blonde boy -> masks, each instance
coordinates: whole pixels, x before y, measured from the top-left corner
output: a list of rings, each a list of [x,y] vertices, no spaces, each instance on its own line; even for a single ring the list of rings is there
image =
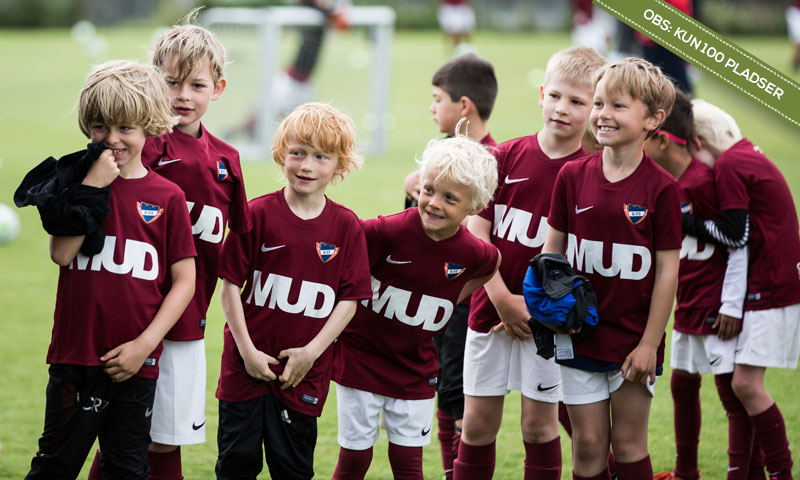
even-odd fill
[[[598,141],[605,149],[580,161],[565,165],[556,179],[548,222],[550,226],[543,252],[565,254],[577,272],[589,278],[599,300],[599,322],[589,338],[572,346],[569,336],[560,337],[556,360],[561,368],[563,396],[573,427],[573,479],[608,479],[608,450],[611,442],[616,459],[616,470],[620,478],[653,478],[647,447],[647,428],[654,383],[662,368],[665,330],[676,291],[679,251],[681,244],[679,221],[680,203],[677,181],[642,152],[645,140],[656,133],[671,109],[675,93],[671,82],[658,68],[643,60],[629,58],[604,67],[597,76],[590,123]]]
[[[183,192],[172,183],[147,170],[141,163],[141,152],[147,138],[165,133],[174,123],[166,94],[166,86],[155,68],[126,61],[112,61],[96,67],[87,78],[78,103],[80,131],[104,148],[79,185],[71,185],[74,199],[83,191],[107,189],[110,193],[109,212],[101,225],[106,234],[101,252],[90,258],[78,252],[86,236],[51,237],[50,254],[60,268],[52,339],[47,359],[50,367],[44,430],[27,478],[76,478],[96,437],[103,451],[101,461],[104,478],[147,479],[148,471],[145,461],[162,338],[178,319],[194,293],[194,248]]]
[[[177,184],[185,194],[197,253],[195,294],[182,316],[165,337],[160,376],[156,388],[148,463],[153,477],[165,480],[177,480],[182,478],[180,446],[205,442],[205,415],[206,369],[204,338],[207,310],[217,282],[217,271],[222,248],[222,241],[228,222],[235,231],[248,231],[250,223],[238,152],[208,132],[200,122],[211,102],[221,95],[226,86],[223,70],[225,59],[225,49],[211,32],[192,24],[199,8],[186,15],[185,24],[173,26],[160,35],[154,44],[152,61],[166,81],[172,112],[178,116],[178,123],[171,132],[147,140],[142,152],[142,161],[145,166]],[[97,456],[88,479],[100,479]]]
[[[352,211],[327,199],[324,192],[332,181],[339,180],[361,164],[351,120],[330,106],[318,103],[301,105],[282,122],[275,135],[272,151],[274,159],[282,168],[288,184],[282,189],[250,201],[254,228],[247,233],[232,232],[225,242],[219,274],[222,279],[221,298],[227,321],[217,397],[219,401],[218,459],[216,469],[218,479],[255,478],[262,469],[262,443],[272,478],[291,479],[312,478],[317,416],[321,414],[329,388],[333,355],[331,345],[353,316],[357,301],[372,297],[363,229]]]
[[[422,447],[430,443],[432,422],[439,368],[433,336],[445,332],[457,304],[496,273],[501,258],[495,247],[474,237],[461,224],[463,219],[484,209],[497,185],[496,159],[481,144],[462,136],[430,141],[422,156],[421,168],[422,184],[418,207],[364,222],[373,288],[372,300],[359,304],[353,320],[340,337],[333,379],[337,382],[337,397],[340,451],[334,479],[365,478],[372,456],[372,447],[378,436],[380,416],[389,439],[389,459],[396,478],[422,479]]]
[[[476,290],[472,299],[464,363],[465,410],[458,458],[454,463],[455,479],[490,478],[494,469],[495,439],[501,425],[504,396],[512,390],[520,390],[522,394],[522,434],[526,452],[525,478],[560,479],[561,461],[557,407],[560,396],[560,376],[555,362],[539,357],[527,323],[529,317],[522,294],[522,282],[529,260],[540,252],[547,229],[546,218],[550,205],[551,187],[561,166],[586,154],[580,144],[591,110],[593,72],[606,62],[596,51],[584,47],[574,47],[557,52],[549,61],[539,97],[544,123],[542,130],[536,134],[500,144],[496,153],[500,186],[486,210],[469,219],[469,230],[478,237],[495,245],[505,259],[498,272],[482,289]]]

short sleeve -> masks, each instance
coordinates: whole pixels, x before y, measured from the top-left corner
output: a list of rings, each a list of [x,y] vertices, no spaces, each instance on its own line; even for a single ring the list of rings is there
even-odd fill
[[[654,246],[655,250],[664,250],[677,249],[681,248],[681,230],[680,207],[680,191],[677,182],[673,180],[666,187],[662,189],[656,200],[656,218],[654,224]]]
[[[366,241],[363,228],[353,215],[353,224],[349,231],[344,251],[345,260],[337,291],[337,302],[343,300],[357,300],[370,298],[372,293]]]
[[[717,194],[719,202],[720,211],[735,209],[740,209],[749,210],[750,198],[746,181],[736,167],[736,160],[729,155],[724,154],[720,156],[715,164],[714,170],[715,184],[717,188]]]
[[[166,142],[163,135],[158,137],[151,137],[147,138],[141,154],[141,158],[142,164],[146,167],[153,168],[164,154],[166,147]]]
[[[249,231],[252,227],[252,217],[247,199],[240,160],[237,152],[234,157],[229,160],[230,168],[235,184],[232,201],[230,208],[230,230],[242,233]]]
[[[192,233],[191,221],[183,192],[176,188],[176,192],[170,199],[170,207],[171,214],[167,226],[169,243],[168,244],[167,260],[169,266],[185,258],[197,256]]]
[[[252,247],[257,229],[251,229],[250,231],[241,233],[232,230],[225,239],[222,251],[219,268],[219,277],[227,280],[242,288],[250,272],[252,261]]]
[[[386,220],[384,216],[378,216],[377,218],[361,221],[361,223],[366,243],[368,253],[368,257],[371,261],[383,251],[383,233],[385,228]]]
[[[479,272],[474,277],[483,277],[490,274],[494,271],[496,265],[499,257],[499,251],[496,246],[490,243],[483,242],[484,255],[483,256],[485,260]]]
[[[561,232],[568,232],[567,201],[566,193],[567,189],[568,175],[566,168],[562,168],[557,175],[551,198],[550,209],[548,216],[548,224],[553,228]]]

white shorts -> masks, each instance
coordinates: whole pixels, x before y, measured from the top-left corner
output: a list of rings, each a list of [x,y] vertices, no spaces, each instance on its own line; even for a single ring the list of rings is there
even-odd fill
[[[336,384],[337,401],[338,439],[340,446],[352,450],[364,450],[373,446],[379,435],[379,423],[386,431],[389,442],[400,446],[417,447],[429,445],[431,441],[431,433],[435,403],[435,398],[416,400],[406,400],[393,398]]]
[[[150,435],[153,442],[169,445],[186,445],[203,443],[205,439],[206,422],[205,413],[206,367],[204,343],[203,339],[191,341],[172,341],[164,339],[163,344],[163,352],[159,361],[159,376],[157,380]]]
[[[460,34],[464,35],[468,34],[474,30],[476,23],[475,14],[473,8],[469,5],[457,5],[441,4],[438,10],[437,18],[441,27],[446,33],[453,34]]]
[[[737,337],[724,341],[720,340],[716,334],[696,335],[673,331],[671,341],[670,364],[671,368],[685,371],[692,374],[704,374],[711,373],[715,375],[733,373],[734,359],[737,343]]]
[[[792,6],[787,9],[786,13],[786,17],[789,36],[791,40],[794,44],[800,44],[800,9]]]
[[[525,397],[548,403],[556,403],[561,400],[561,378],[558,366],[553,358],[546,360],[536,353],[536,346],[533,338],[525,340],[513,339],[503,331],[495,332],[481,333],[468,328],[464,359],[464,372],[463,376],[464,394],[472,396],[501,396],[518,389]]]
[[[735,356],[735,363],[754,366],[795,369],[800,355],[800,303],[790,306],[765,310],[745,311],[742,331],[739,335]]]
[[[563,383],[563,402],[568,405],[580,405],[596,403],[610,398],[611,394],[620,388],[624,381],[621,370],[616,370],[609,372],[595,372],[577,369],[561,365],[560,370]],[[655,384],[650,385],[649,380],[645,386],[651,397],[653,397]]]

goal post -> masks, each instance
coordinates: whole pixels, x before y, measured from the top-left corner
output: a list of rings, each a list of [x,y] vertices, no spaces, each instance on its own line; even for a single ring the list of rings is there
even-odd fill
[[[258,95],[255,101],[259,114],[254,116],[253,137],[249,143],[233,143],[243,158],[263,158],[271,146],[272,137],[280,118],[270,100],[275,74],[281,71],[281,42],[284,28],[298,28],[324,25],[326,21],[324,13],[309,7],[293,6],[258,8],[213,8],[204,12],[200,18],[200,24],[212,31],[222,26],[244,26],[255,28],[258,45],[259,64]],[[369,80],[369,114],[374,121],[369,125],[370,132],[363,147],[364,153],[383,154],[388,150],[388,138],[390,125],[389,100],[389,87],[391,71],[391,55],[395,16],[394,10],[387,6],[349,6],[345,12],[349,27],[366,29],[372,48],[372,59]]]

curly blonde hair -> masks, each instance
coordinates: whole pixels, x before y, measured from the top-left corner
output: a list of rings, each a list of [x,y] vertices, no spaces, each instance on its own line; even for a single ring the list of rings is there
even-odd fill
[[[178,121],[178,117],[172,114],[167,85],[155,67],[125,60],[113,60],[95,67],[88,75],[82,88],[78,102],[78,117],[80,129],[87,137],[91,137],[90,128],[91,124],[141,126],[146,137],[158,136],[170,131]]]

